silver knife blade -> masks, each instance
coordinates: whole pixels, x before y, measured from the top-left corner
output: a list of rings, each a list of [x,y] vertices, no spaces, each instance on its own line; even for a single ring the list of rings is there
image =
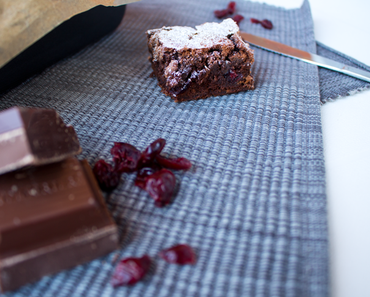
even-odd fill
[[[266,50],[303,61],[312,64],[335,71],[369,82],[370,82],[370,72],[365,71],[361,69],[350,66],[344,64],[321,56],[301,50],[297,49],[281,43],[257,36],[243,32],[239,32],[244,41]]]

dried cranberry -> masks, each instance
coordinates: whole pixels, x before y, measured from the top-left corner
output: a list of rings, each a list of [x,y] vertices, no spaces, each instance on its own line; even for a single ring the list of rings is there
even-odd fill
[[[171,169],[178,170],[186,170],[190,169],[192,165],[190,161],[187,159],[183,157],[172,159],[166,158],[162,156],[158,155],[156,157],[157,162],[164,167]]]
[[[238,15],[236,15],[232,18],[239,26],[239,23],[245,18],[241,15],[237,14]]]
[[[266,19],[265,19],[261,21],[261,25],[265,28],[268,29],[272,29],[273,27],[273,26],[272,22]]]
[[[196,256],[194,251],[193,250],[189,245],[183,244],[179,244],[167,249],[161,251],[159,254],[161,258],[170,263],[185,265],[186,264],[195,264],[196,260]]]
[[[234,83],[240,81],[242,79],[242,75],[237,73],[237,72],[231,69],[228,74],[228,80],[232,83]]]
[[[216,17],[221,19],[222,18],[227,16],[228,14],[229,16],[229,11],[228,9],[224,9],[222,10],[215,10],[214,13]]]
[[[119,172],[132,172],[136,170],[137,169],[139,158],[140,160],[141,153],[139,150],[130,144],[126,143],[119,142],[115,142],[113,148],[112,146],[111,152],[114,161],[116,165],[116,170]]]
[[[232,14],[235,12],[236,3],[234,1],[230,1],[226,9],[220,10],[215,10],[214,13],[217,18],[222,18]]]
[[[147,165],[152,163],[155,159],[156,156],[160,154],[160,153],[163,149],[166,143],[166,140],[162,138],[159,138],[150,144],[141,155],[140,160],[140,167],[143,167]]]
[[[135,181],[135,185],[139,187],[144,190],[145,190],[146,178],[151,175],[163,168],[159,164],[155,163],[152,163],[150,167],[144,167],[140,169],[137,173],[137,175]]]
[[[229,75],[231,79],[236,79],[238,75],[237,74],[234,70],[230,70]]]
[[[273,26],[272,22],[266,19],[265,19],[261,21],[257,19],[253,18],[252,18],[249,20],[253,23],[260,24],[265,28],[268,29],[272,29],[273,27]]]
[[[257,19],[253,18],[250,18],[251,23],[259,24],[261,21]]]
[[[162,207],[170,203],[173,192],[175,188],[176,183],[176,179],[173,173],[166,169],[162,169],[145,178],[145,189],[149,194],[155,201],[155,205],[158,207]]]
[[[229,2],[229,3],[227,7],[227,11],[228,9],[229,14],[233,14],[235,12],[235,8],[236,4],[234,1],[233,1]]]
[[[114,190],[112,189],[116,188],[119,183],[121,174],[113,169],[112,165],[108,164],[103,160],[101,159],[96,162],[93,169],[93,172],[102,190],[109,191]]]
[[[112,286],[115,287],[123,285],[132,285],[136,283],[143,278],[148,271],[150,267],[151,263],[151,259],[145,254],[142,258],[136,258],[132,257],[121,260],[117,266],[113,275],[111,281]]]

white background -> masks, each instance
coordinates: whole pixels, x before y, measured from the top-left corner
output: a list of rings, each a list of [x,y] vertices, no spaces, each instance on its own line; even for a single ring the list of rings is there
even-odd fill
[[[335,297],[370,297],[370,91],[366,90],[358,94],[342,98],[322,105],[322,120],[326,173],[328,209],[330,251],[331,295]],[[311,7],[314,23],[315,35],[317,40],[370,66],[370,0],[309,0]],[[295,8],[300,6],[304,0],[256,0],[256,1],[289,8]]]

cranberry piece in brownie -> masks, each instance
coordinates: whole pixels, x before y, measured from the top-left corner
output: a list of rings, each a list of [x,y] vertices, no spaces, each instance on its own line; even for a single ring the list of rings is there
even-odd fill
[[[239,34],[239,28],[235,21],[229,18],[220,23],[205,23],[195,28],[178,26],[155,29],[147,31],[148,45],[153,70],[163,93],[169,96],[177,102],[206,98],[212,96],[224,95],[254,89],[254,81],[250,71],[254,60],[254,55],[248,44],[244,42]]]

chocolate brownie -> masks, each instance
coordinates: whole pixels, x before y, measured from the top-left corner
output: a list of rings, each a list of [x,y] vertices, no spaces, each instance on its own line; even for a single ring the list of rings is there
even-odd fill
[[[239,34],[239,26],[231,19],[227,19],[220,23],[205,23],[194,28],[177,26],[171,27],[164,27],[147,31],[149,53],[152,55],[148,58],[152,64],[153,71],[164,94],[168,95],[177,102],[200,99],[254,89],[254,81],[251,75],[251,67],[254,61],[253,50],[244,42]]]

